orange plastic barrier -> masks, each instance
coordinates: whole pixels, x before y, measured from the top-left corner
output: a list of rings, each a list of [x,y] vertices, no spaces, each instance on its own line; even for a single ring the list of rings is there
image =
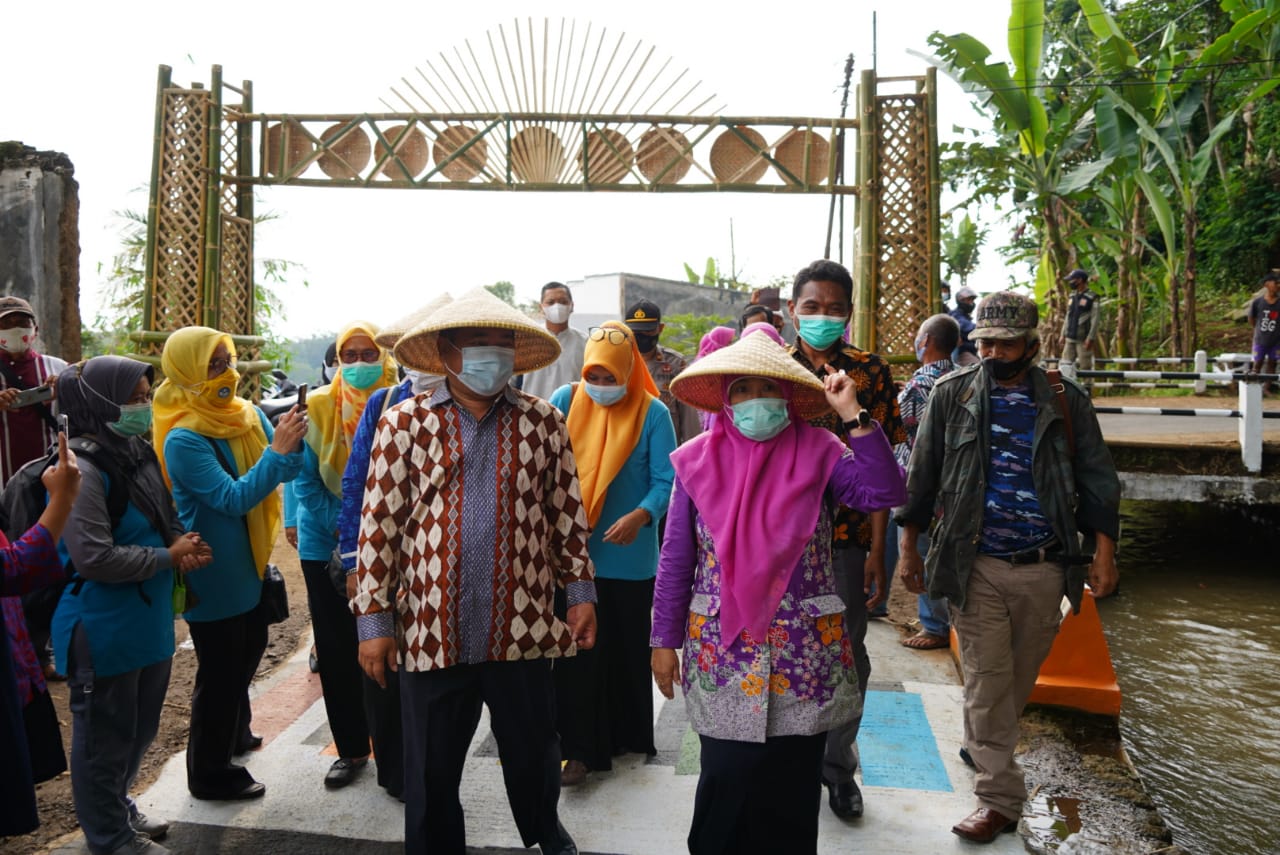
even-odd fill
[[[1085,590],[1079,615],[1068,612],[1061,625],[1053,646],[1042,667],[1029,702],[1075,709],[1096,714],[1118,717],[1121,709],[1121,695],[1098,613],[1092,595]],[[959,644],[953,628],[951,643],[952,654],[959,660]]]

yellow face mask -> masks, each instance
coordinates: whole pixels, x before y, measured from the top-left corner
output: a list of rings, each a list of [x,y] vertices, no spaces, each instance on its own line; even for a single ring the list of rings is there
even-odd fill
[[[231,406],[240,380],[240,375],[234,368],[228,367],[219,375],[202,383],[197,394],[214,406],[223,408]]]

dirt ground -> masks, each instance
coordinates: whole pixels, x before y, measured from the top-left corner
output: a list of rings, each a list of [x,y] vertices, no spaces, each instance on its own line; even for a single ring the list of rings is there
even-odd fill
[[[184,620],[176,621],[176,651],[158,735],[144,758],[135,786],[135,791],[145,790],[158,776],[163,766],[172,755],[185,749],[189,725],[190,700],[196,669],[196,659]],[[268,674],[293,655],[310,626],[305,585],[296,551],[289,546],[282,534],[272,556],[285,578],[290,601],[290,616],[286,621],[270,627],[268,645],[258,672],[259,679]],[[69,771],[36,787],[41,826],[31,834],[0,839],[0,855],[26,855],[42,852],[78,827],[73,804]],[[66,682],[50,683],[51,695],[60,720],[65,752],[70,756],[71,723]]]

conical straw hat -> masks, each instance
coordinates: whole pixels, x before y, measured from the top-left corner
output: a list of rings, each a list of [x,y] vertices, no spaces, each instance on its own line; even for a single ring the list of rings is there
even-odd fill
[[[723,406],[722,384],[725,377],[765,377],[792,383],[794,388],[792,401],[797,415],[807,420],[821,416],[830,410],[822,382],[804,368],[783,348],[763,333],[753,332],[739,340],[697,361],[671,380],[670,389],[677,399],[707,412],[719,412]]]
[[[385,349],[393,349],[401,337],[408,331],[428,320],[435,311],[452,302],[452,296],[446,292],[412,312],[383,327],[381,331],[374,339],[376,345]]]
[[[441,376],[447,372],[437,350],[438,334],[444,330],[481,327],[513,330],[515,337],[514,373],[519,374],[547,367],[559,357],[561,349],[556,337],[481,286],[437,310],[428,319],[403,334],[393,351],[397,361],[407,368]]]

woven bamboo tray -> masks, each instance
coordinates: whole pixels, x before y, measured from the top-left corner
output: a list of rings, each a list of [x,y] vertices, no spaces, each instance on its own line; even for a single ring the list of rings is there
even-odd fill
[[[462,154],[452,161],[442,167],[441,172],[448,180],[461,182],[468,181],[480,174],[487,158],[487,142],[481,137]],[[437,166],[445,162],[449,157],[477,136],[476,130],[466,125],[452,125],[445,128],[438,136],[432,147],[433,158]]]
[[[285,152],[284,172],[291,172],[311,155],[314,149],[314,144],[297,121],[290,120],[286,123],[278,123],[269,127],[266,136],[266,167],[269,174],[274,175],[281,174],[281,157],[282,139]]]
[[[690,148],[689,140],[684,134],[670,127],[654,126],[644,132],[639,142],[637,157],[637,165],[642,175],[651,182],[659,184],[673,184],[679,182],[688,172],[693,162],[691,154],[686,153]]]
[[[803,185],[823,184],[827,176],[830,145],[825,138],[806,129],[792,128],[778,144],[775,151],[775,159],[793,175],[798,177]],[[780,170],[775,170],[786,183],[796,183]],[[806,148],[808,156],[808,170],[805,169]]]
[[[328,144],[328,149],[318,159],[320,168],[328,177],[336,179],[356,179],[368,165],[372,154],[372,146],[366,133],[360,127],[351,127],[347,124],[335,124],[327,128],[321,135],[321,140]]]
[[[725,129],[713,143],[710,155],[710,165],[716,180],[722,183],[732,183],[755,184],[767,171],[768,163],[759,152],[767,149],[766,139],[758,131],[743,125],[738,125],[733,129]],[[750,144],[743,140],[743,135],[750,140]]]
[[[394,160],[390,160],[380,169],[380,174],[393,180],[407,180],[415,178],[429,165],[430,148],[425,135],[417,128],[410,129],[406,132],[407,125],[402,124],[383,129],[383,135],[388,140],[403,166]],[[381,160],[388,148],[380,141],[375,146],[375,158]]]
[[[626,177],[635,161],[635,151],[622,133],[612,128],[588,133],[585,148],[585,159],[581,148],[578,153],[577,162],[586,166],[586,180],[595,183],[616,183]]]

